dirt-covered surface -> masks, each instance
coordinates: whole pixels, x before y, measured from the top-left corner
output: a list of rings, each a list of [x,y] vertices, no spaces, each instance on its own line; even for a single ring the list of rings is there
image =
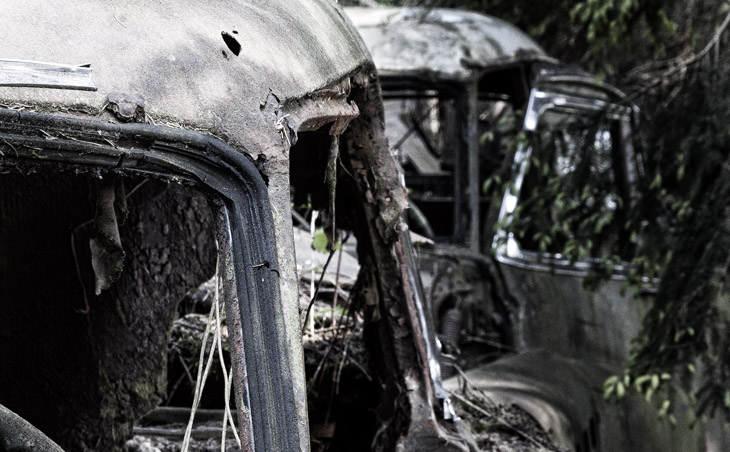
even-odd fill
[[[479,449],[486,452],[541,452],[545,451],[566,452],[568,450],[560,448],[552,443],[545,432],[532,417],[517,406],[506,407],[502,406],[492,408],[490,415],[456,400],[457,412],[465,423],[469,425]],[[477,399],[471,403],[479,403]]]
[[[369,450],[373,435],[377,427],[374,412],[377,395],[374,385],[365,345],[362,338],[364,322],[361,313],[353,308],[350,295],[352,287],[348,277],[335,277],[334,281],[324,282],[310,308],[311,297],[314,292],[308,280],[303,280],[300,285],[300,304],[303,329],[303,343],[307,383],[311,441],[312,452],[319,452],[345,450],[352,451]],[[308,319],[306,313],[308,309],[310,313]]]
[[[159,436],[151,436],[135,435],[131,440],[127,441],[125,448],[125,452],[181,452],[182,441],[178,438],[170,438]],[[221,449],[221,442],[220,438],[210,438],[206,439],[192,439],[188,452],[219,452]],[[241,450],[233,439],[228,439],[226,443],[225,452],[240,452]]]
[[[547,433],[537,422],[533,417],[516,405],[508,406],[497,404],[484,393],[472,385],[463,372],[461,372],[461,385],[459,389],[450,393],[457,413],[472,432],[475,442],[481,452],[568,452],[567,449],[556,446],[550,439]]]

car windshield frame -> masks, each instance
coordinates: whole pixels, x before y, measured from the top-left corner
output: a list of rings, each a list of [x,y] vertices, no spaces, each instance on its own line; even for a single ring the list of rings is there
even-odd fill
[[[592,257],[577,260],[573,260],[559,253],[542,252],[525,249],[520,245],[513,232],[507,231],[504,226],[514,214],[518,206],[533,150],[533,145],[524,141],[519,143],[513,162],[513,179],[503,196],[497,222],[498,228],[494,236],[492,247],[496,260],[502,263],[529,270],[583,277],[587,275],[600,264],[601,259]],[[571,80],[560,88],[536,86],[531,92],[523,124],[523,130],[528,133],[536,133],[546,113],[551,112],[573,115],[606,115],[609,119],[618,121],[630,129],[635,109],[630,106],[620,104],[611,99],[613,92],[594,96],[578,94],[578,90],[571,94],[570,83],[600,90],[604,85],[580,83]],[[610,278],[622,280],[627,278],[629,267],[628,262],[621,262],[614,266]]]
[[[240,321],[240,330],[231,335],[235,386],[239,398],[246,404],[237,408],[243,451],[295,450],[299,448],[297,407],[293,371],[285,334],[285,318],[280,293],[273,220],[266,184],[253,162],[241,152],[215,138],[193,131],[149,124],[131,123],[124,124],[64,117],[48,114],[0,109],[0,146],[4,163],[30,161],[40,164],[82,165],[93,170],[160,178],[181,183],[192,183],[208,195],[217,208],[216,229],[220,259],[222,263],[223,294],[228,315]]]

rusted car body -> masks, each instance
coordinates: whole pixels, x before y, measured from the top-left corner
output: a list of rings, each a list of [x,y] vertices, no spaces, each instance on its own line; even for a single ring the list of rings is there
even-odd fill
[[[377,435],[371,440],[374,450],[467,450],[466,442],[455,432],[448,398],[440,385],[436,355],[402,218],[407,199],[384,137],[380,89],[368,51],[336,2],[326,0],[286,2],[227,1],[197,2],[149,1],[126,3],[85,0],[75,2],[5,1],[0,7],[0,259],[1,342],[0,402],[40,429],[67,450],[119,450],[134,421],[155,406],[164,394],[165,348],[176,304],[184,293],[214,274],[220,276],[229,322],[239,429],[245,451],[307,451],[310,445],[289,187],[319,192],[326,205],[337,206],[337,222],[355,233],[361,265],[358,296],[367,310],[373,355],[377,357]],[[337,179],[337,195],[321,182],[297,186],[289,163],[294,153],[310,164],[301,171],[325,172],[325,162],[335,156],[343,169]]]
[[[602,402],[602,383],[611,374],[621,372],[629,355],[630,341],[638,331],[649,295],[635,296],[624,288],[628,267],[618,263],[598,290],[587,290],[585,280],[597,261],[563,255],[555,244],[539,246],[539,238],[551,225],[550,206],[529,214],[536,218],[526,230],[526,240],[507,227],[519,211],[525,212],[529,191],[542,189],[533,174],[536,170],[570,179],[575,155],[593,151],[599,161],[592,170],[609,173],[617,191],[629,202],[637,179],[641,177],[641,163],[633,152],[631,136],[636,110],[618,90],[575,68],[568,68],[551,58],[524,33],[498,19],[464,11],[429,8],[347,8],[370,50],[382,80],[388,137],[403,166],[414,213],[410,214],[410,227],[434,240],[436,244],[418,248],[422,271],[440,338],[451,350],[466,349],[478,329],[486,333],[482,342],[499,342],[497,349],[517,351],[487,365],[465,359],[458,364],[477,367],[466,373],[497,401],[524,407],[550,432],[556,443],[575,451],[616,450],[705,450],[703,434],[688,429],[686,423],[675,429],[655,421],[655,412],[639,399],[616,406]],[[531,161],[558,135],[569,135],[568,124],[603,117],[608,124],[593,135],[597,144],[585,148],[575,145],[558,160]],[[609,247],[617,241],[615,237],[606,240],[607,255],[620,254]],[[495,197],[483,192],[491,186],[502,187]],[[617,211],[616,204],[607,202],[606,210]],[[446,385],[455,390],[456,380]]]

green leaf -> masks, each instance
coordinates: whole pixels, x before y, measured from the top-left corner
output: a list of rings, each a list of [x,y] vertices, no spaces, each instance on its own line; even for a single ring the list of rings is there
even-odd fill
[[[644,383],[648,381],[652,377],[649,375],[642,375],[638,377],[637,377],[634,383],[635,388],[639,391],[641,391],[641,388]]]
[[[577,17],[578,17],[585,8],[585,4],[583,3],[578,3],[570,10],[569,15],[571,22],[575,22],[576,18]]]
[[[480,140],[479,139],[480,145],[484,145],[488,142],[493,142],[495,138],[494,134],[492,131],[488,131],[481,135]]]
[[[654,393],[654,390],[650,388],[646,391],[645,398],[646,402],[651,402],[652,397]]]
[[[655,390],[659,387],[660,380],[658,375],[652,375],[651,378],[651,387],[654,391]]]
[[[671,404],[670,400],[664,400],[659,410],[658,415],[660,418],[666,416]]]
[[[604,390],[610,386],[611,386],[615,385],[618,380],[619,377],[617,375],[613,375],[605,380],[604,385]]]
[[[326,234],[323,228],[317,228],[314,233],[313,237],[312,246],[313,249],[319,252],[326,253],[328,252],[328,239]]]
[[[489,178],[485,180],[482,186],[482,192],[484,193],[488,193],[494,181],[492,178]]]

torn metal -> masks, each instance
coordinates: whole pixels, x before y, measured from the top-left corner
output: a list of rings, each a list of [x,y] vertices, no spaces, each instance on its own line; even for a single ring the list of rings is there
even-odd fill
[[[292,144],[296,144],[297,133],[317,130],[326,124],[333,123],[329,131],[330,135],[341,135],[346,129],[352,119],[358,117],[359,113],[357,105],[353,102],[348,100],[348,96],[345,91],[328,89],[318,91],[300,99],[296,99],[286,102],[280,109],[277,114],[280,122],[285,122],[290,130],[294,132]]]
[[[119,230],[119,224],[117,210],[115,206],[119,203],[118,199],[124,199],[124,194],[117,198],[117,188],[118,184],[114,176],[107,176],[102,179],[97,188],[97,196],[95,225],[97,236],[90,239],[90,245],[92,264],[95,275],[95,294],[99,295],[101,291],[107,289],[118,279],[122,272],[125,254],[122,245]]]

